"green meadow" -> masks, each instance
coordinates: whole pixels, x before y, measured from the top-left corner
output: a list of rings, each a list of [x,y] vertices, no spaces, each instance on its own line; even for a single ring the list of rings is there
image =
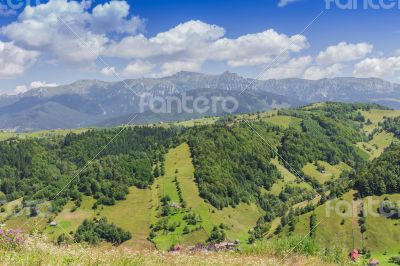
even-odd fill
[[[318,164],[325,170],[320,171],[318,170],[316,165],[311,163],[309,163],[302,168],[303,172],[307,175],[312,177],[322,184],[330,180],[333,180],[339,178],[342,172],[345,171],[350,171],[351,167],[342,162],[337,165],[333,165],[333,166],[326,162],[322,161],[318,161]]]
[[[357,145],[362,150],[369,155],[369,159],[371,160],[380,156],[387,147],[389,147],[392,142],[396,141],[396,140],[393,134],[385,131],[382,131],[373,136],[373,139],[367,142],[358,142]]]
[[[309,183],[304,182],[299,179],[279,162],[277,159],[272,159],[271,163],[276,166],[278,170],[281,174],[283,178],[283,179],[279,180],[273,184],[272,189],[271,187],[271,192],[276,195],[279,195],[282,190],[288,185],[292,186],[296,186],[309,189],[311,190],[312,188]]]
[[[359,206],[358,202],[353,202],[353,195],[356,191],[350,191],[344,195],[341,199],[328,200],[324,205],[317,207],[313,213],[315,213],[317,218],[316,237],[317,242],[325,246],[338,247],[342,247],[348,250],[355,248],[362,248],[362,238],[358,224],[358,218],[357,214]],[[297,224],[296,223],[294,234],[305,235],[309,234],[310,230],[310,217],[312,213],[306,213],[308,214],[301,215]]]
[[[375,128],[379,127],[379,122],[381,122],[384,118],[400,116],[400,110],[386,110],[372,109],[368,111],[361,111],[361,114],[366,118],[364,119],[372,121],[370,125],[364,125],[364,129],[367,133],[371,133]]]

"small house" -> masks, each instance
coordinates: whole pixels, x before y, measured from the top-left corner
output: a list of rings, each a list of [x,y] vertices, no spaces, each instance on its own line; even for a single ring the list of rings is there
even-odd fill
[[[52,221],[52,223],[51,221],[49,225],[53,227],[57,226],[57,222],[56,221]]]
[[[170,206],[173,208],[180,208],[180,207],[179,203],[173,202],[173,204],[172,202]]]

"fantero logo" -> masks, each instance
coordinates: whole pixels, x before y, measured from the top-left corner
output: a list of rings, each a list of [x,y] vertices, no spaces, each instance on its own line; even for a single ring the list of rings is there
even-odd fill
[[[370,9],[376,10],[383,9],[389,10],[390,9],[400,9],[400,0],[325,0],[326,5],[326,9],[331,9],[334,7],[345,10]]]
[[[184,113],[191,114],[195,113],[200,114],[206,114],[215,115],[223,113],[226,114],[230,114],[234,113],[238,110],[239,104],[238,100],[234,97],[230,96],[210,96],[212,97],[198,96],[194,97],[183,93],[179,95],[169,96],[153,96],[147,93],[140,96],[140,100],[139,105],[141,113],[147,112],[171,114],[173,113],[178,114]]]
[[[40,4],[41,4],[42,1],[40,0],[2,0],[0,4],[0,14],[3,15],[8,15],[15,14],[15,11],[18,10],[22,9],[27,6],[36,6]]]

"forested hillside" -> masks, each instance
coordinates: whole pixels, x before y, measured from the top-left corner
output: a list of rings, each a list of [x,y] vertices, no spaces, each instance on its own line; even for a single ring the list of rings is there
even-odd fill
[[[166,150],[177,142],[175,130],[170,129],[144,127],[146,128],[132,128],[122,131],[118,129],[88,131],[81,134],[69,134],[64,138],[42,139],[31,139],[21,140],[12,138],[0,143],[0,167],[1,189],[8,202],[23,196],[25,200],[36,199],[53,200],[53,206],[57,211],[66,203],[69,197],[79,203],[82,194],[94,196],[100,204],[112,204],[117,200],[125,199],[129,186],[136,186],[140,188],[144,188],[153,183],[153,176],[152,169],[154,164],[161,159]],[[57,198],[57,193],[73,179],[71,186],[62,191],[62,196]],[[108,145],[106,149],[99,153],[99,148]],[[113,137],[119,133],[118,138],[110,142]]]
[[[237,124],[232,126],[223,125],[213,126],[206,126],[199,128],[195,128],[187,132],[193,158],[193,163],[195,167],[195,177],[200,189],[200,195],[216,207],[221,209],[230,205],[235,206],[241,202],[250,202],[255,200],[261,188],[270,190],[273,184],[281,177],[275,166],[271,165],[271,159],[276,156],[275,152],[259,138],[254,138],[253,134],[245,124]],[[275,148],[279,142],[279,127],[259,123],[253,126],[257,128],[258,132],[270,141]]]
[[[352,189],[358,190],[360,196],[380,195],[388,193],[400,193],[399,168],[400,151],[395,138],[398,132],[398,112],[373,104],[320,103],[300,108],[206,119],[177,123],[110,129],[95,129],[63,135],[52,134],[6,136],[0,143],[0,188],[3,201],[0,217],[7,226],[16,227],[34,222],[39,229],[57,242],[67,241],[66,231],[72,231],[75,241],[95,244],[103,241],[135,247],[152,244],[161,249],[167,249],[176,244],[214,243],[239,238],[244,245],[269,237],[273,238],[302,231],[297,225],[306,216],[338,198],[347,197]],[[55,228],[48,224],[53,220],[61,222]],[[50,212],[41,213],[46,206],[51,206]],[[23,210],[28,212],[20,215]]]
[[[391,194],[396,193],[400,193],[400,145],[392,145],[378,158],[373,161],[365,167],[361,169],[357,177],[356,186],[361,195],[365,196],[376,195]]]

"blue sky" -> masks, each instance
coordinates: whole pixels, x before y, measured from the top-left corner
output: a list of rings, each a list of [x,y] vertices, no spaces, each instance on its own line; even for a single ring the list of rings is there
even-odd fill
[[[338,76],[377,77],[399,82],[400,66],[400,19],[398,7],[387,9],[362,8],[363,0],[358,1],[358,8],[343,10],[336,5],[347,1],[331,0],[331,8],[327,10],[325,0],[142,0],[122,2],[98,1],[77,2],[62,0],[52,0],[38,3],[30,7],[22,7],[17,10],[10,8],[10,3],[20,3],[15,0],[4,0],[0,18],[0,93],[18,93],[32,88],[68,83],[80,79],[118,80],[122,78],[155,77],[170,75],[182,70],[197,71],[214,74],[228,70],[250,77],[273,78],[298,77],[312,79],[328,78]],[[307,30],[300,34],[309,23],[323,12]]]

